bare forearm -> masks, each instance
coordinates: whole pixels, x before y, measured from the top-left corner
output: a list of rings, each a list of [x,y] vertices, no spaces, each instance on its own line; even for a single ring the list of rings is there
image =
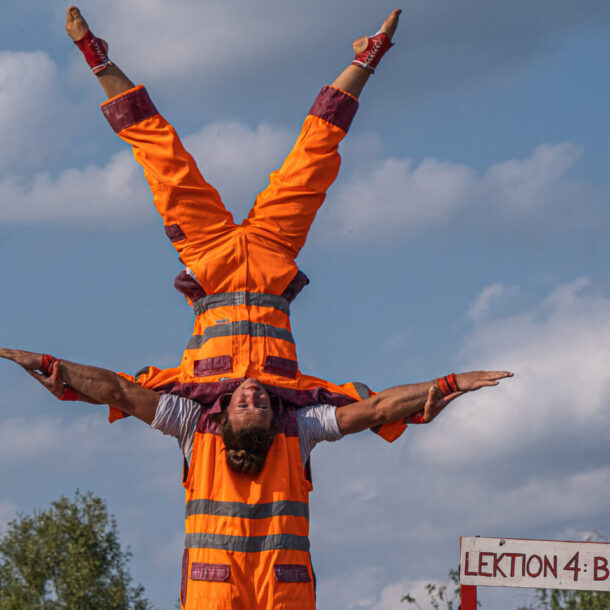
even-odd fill
[[[367,399],[337,409],[337,420],[340,431],[344,434],[356,433],[373,426],[385,424],[409,417],[423,410],[426,403],[429,388],[434,385],[435,381],[396,386],[382,391]]]
[[[452,401],[464,393],[474,391],[484,387],[496,386],[501,379],[512,377],[513,373],[509,371],[472,371],[456,375],[452,374],[429,382],[397,386],[383,391],[363,401],[337,409],[337,421],[342,434],[354,433],[376,425],[389,423],[410,417],[421,412],[421,417],[417,423],[429,423]]]
[[[69,362],[63,360],[59,362],[61,376],[64,382],[83,395],[99,403],[113,405],[134,416],[150,424],[153,420],[158,400],[158,394],[152,390],[145,388],[129,381],[109,370],[101,368]]]

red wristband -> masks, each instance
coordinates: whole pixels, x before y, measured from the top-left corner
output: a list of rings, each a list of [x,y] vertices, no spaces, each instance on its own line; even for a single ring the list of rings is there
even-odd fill
[[[109,59],[107,53],[107,46],[103,40],[94,36],[90,29],[88,30],[84,37],[75,42],[83,54],[87,63],[95,74],[97,74],[113,63]]]
[[[53,369],[53,364],[56,359],[52,355],[48,354],[43,354],[41,358],[41,363],[39,368],[44,375],[50,375]]]
[[[451,394],[459,391],[457,383],[457,377],[455,373],[442,377],[437,380],[437,385],[440,391],[443,396],[447,396]]]
[[[59,400],[66,401],[75,401],[79,399],[79,395],[77,391],[69,386],[65,384],[63,394],[59,398]]]

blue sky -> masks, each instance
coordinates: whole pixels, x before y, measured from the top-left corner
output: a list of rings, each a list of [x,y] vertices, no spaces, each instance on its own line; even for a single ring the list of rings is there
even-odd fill
[[[412,0],[405,6],[395,43],[365,90],[357,117],[342,148],[343,166],[298,261],[312,282],[292,306],[292,321],[302,371],[337,381],[362,380],[375,388],[430,379],[454,370],[508,368],[517,376],[496,388],[462,398],[430,427],[412,427],[392,446],[367,433],[316,449],[313,456],[312,551],[318,578],[319,608],[401,609],[400,596],[444,575],[459,562],[459,535],[576,539],[610,535],[609,401],[610,321],[608,134],[610,6],[598,0],[545,0],[505,3],[494,0]],[[171,284],[179,266],[130,151],[110,130],[98,109],[103,94],[63,30],[64,3],[7,0],[0,26],[0,273],[2,284],[0,345],[50,352],[64,358],[132,372],[147,364],[176,364],[192,328],[192,314]],[[111,43],[111,57],[136,81],[146,84],[159,109],[175,126],[235,216],[241,218],[287,152],[319,88],[351,60],[351,39],[374,30],[395,4],[341,0],[331,2],[110,0],[80,3],[94,31]],[[106,499],[133,554],[132,572],[159,608],[172,608],[179,585],[183,500],[179,484],[181,459],[176,444],[133,420],[108,426],[103,408],[56,402],[13,365],[0,365],[3,399],[0,404],[0,526],[20,511],[31,512],[63,493],[90,489]],[[485,608],[516,608],[523,591],[484,592]]]

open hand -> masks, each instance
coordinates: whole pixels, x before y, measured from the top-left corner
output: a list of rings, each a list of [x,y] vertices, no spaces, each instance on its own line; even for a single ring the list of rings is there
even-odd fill
[[[508,371],[473,371],[471,372],[457,374],[457,385],[460,391],[474,391],[484,387],[498,385],[500,379],[511,377],[515,374]]]
[[[27,369],[33,370],[40,369],[41,365],[42,354],[20,350],[4,348],[0,348],[0,357],[11,360]]]
[[[429,388],[426,402],[424,406],[423,415],[423,423],[430,423],[451,401],[465,393],[462,391],[455,392],[444,397],[437,386],[435,384]]]
[[[51,375],[47,376],[32,370],[26,368],[26,372],[29,374],[46,388],[50,392],[59,399],[63,395],[65,386],[60,374],[60,366],[54,366]]]

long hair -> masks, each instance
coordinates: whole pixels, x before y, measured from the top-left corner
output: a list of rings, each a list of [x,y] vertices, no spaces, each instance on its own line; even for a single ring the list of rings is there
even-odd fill
[[[229,417],[225,417],[222,427],[221,436],[226,448],[226,458],[228,466],[235,471],[247,474],[258,474],[263,468],[268,451],[273,443],[276,432],[275,421],[275,411],[273,410],[273,416],[269,429],[259,426],[253,426],[237,431],[233,429]]]

